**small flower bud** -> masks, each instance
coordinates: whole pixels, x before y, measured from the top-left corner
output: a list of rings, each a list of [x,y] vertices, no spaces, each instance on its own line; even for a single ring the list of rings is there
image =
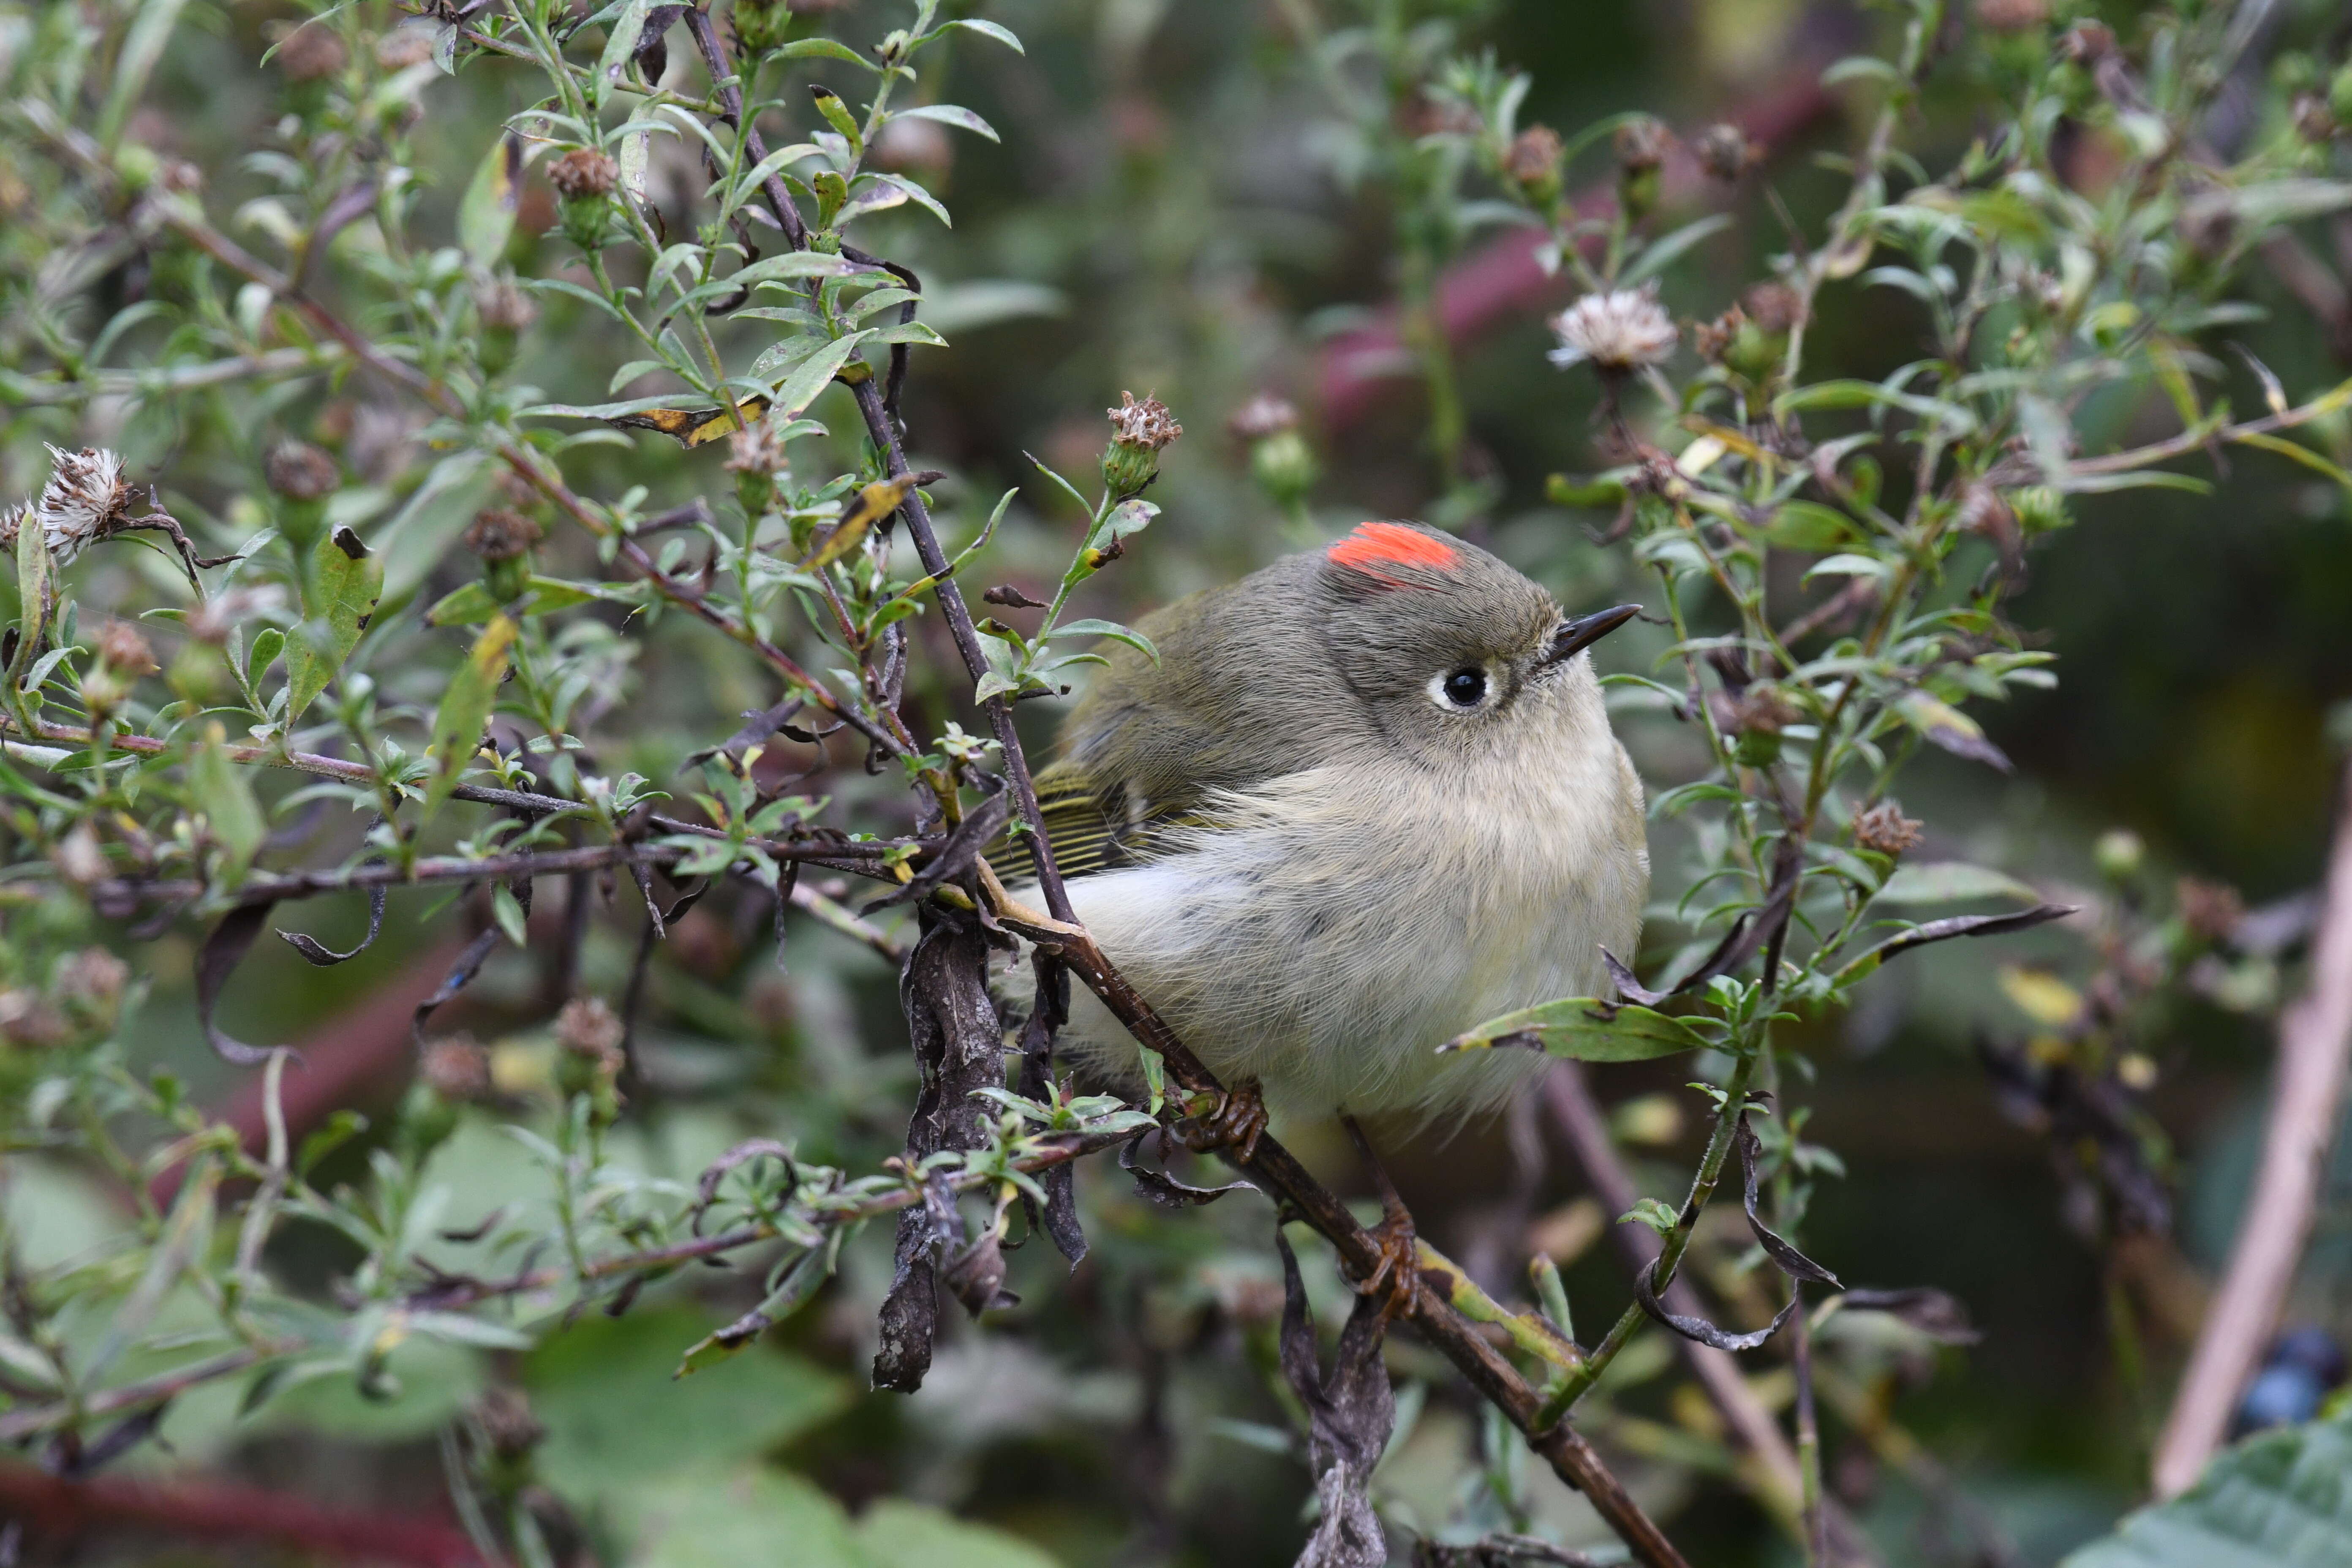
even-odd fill
[[[2209,943],[2226,942],[2234,934],[2246,911],[2241,895],[2228,885],[2183,877],[2176,884],[2176,904],[2183,924],[2193,937]]]
[[[560,214],[566,237],[582,250],[593,252],[602,247],[610,214],[610,199],[619,182],[619,166],[612,157],[596,149],[580,148],[564,153],[547,168],[549,182],[558,195]]]
[[[493,1093],[493,1079],[488,1052],[470,1035],[462,1032],[426,1042],[418,1058],[417,1079],[444,1100],[457,1103],[483,1100]]]
[[[509,1463],[521,1459],[546,1438],[546,1429],[534,1415],[523,1391],[509,1387],[488,1388],[475,1403],[470,1413],[495,1458]]]
[[[88,821],[78,824],[51,847],[50,861],[63,880],[75,887],[87,888],[106,879],[110,874],[110,867],[95,830]]]
[[[1896,858],[1920,843],[1922,822],[1906,816],[1893,803],[1882,803],[1856,816],[1853,825],[1853,840],[1858,847]]]
[[[788,42],[795,9],[784,0],[736,0],[732,14],[732,26],[740,56],[748,61]]]
[[[564,153],[550,165],[547,172],[550,183],[561,196],[569,200],[608,196],[617,186],[619,170],[614,159],[599,150],[579,147]]]
[[[97,650],[101,662],[122,674],[133,678],[153,672],[158,668],[151,647],[135,626],[128,621],[110,619],[100,628],[97,641]]]
[[[538,319],[539,308],[528,293],[509,278],[493,278],[478,283],[472,292],[482,333],[481,350],[485,367],[492,374],[499,374],[511,363],[518,337]]]
[[[2126,829],[2112,829],[2100,836],[2094,846],[2094,859],[2099,873],[2112,882],[2121,883],[2137,875],[2144,861],[2145,847],[2139,836]]]
[[[1123,392],[1120,406],[1106,410],[1113,428],[1113,439],[1101,457],[1101,469],[1104,480],[1115,499],[1123,500],[1140,491],[1158,476],[1159,453],[1182,435],[1182,428],[1164,404],[1150,395],[1139,404],[1129,392]]]
[[[617,1117],[620,1099],[616,1085],[626,1060],[622,1047],[626,1029],[622,1020],[601,997],[583,997],[568,1002],[557,1018],[556,1034],[561,1049],[556,1070],[557,1084],[566,1094],[589,1096],[596,1121],[606,1125]]]
[[[1656,203],[1661,184],[1660,167],[1672,136],[1664,122],[1647,115],[1620,124],[1612,141],[1619,165],[1618,195],[1627,217],[1635,222],[1645,216]]]
[[[1712,177],[1727,184],[1738,180],[1760,157],[1739,127],[1727,123],[1717,123],[1703,131],[1691,148],[1703,171]]]
[[[118,1012],[121,999],[131,975],[129,963],[104,947],[90,946],[67,955],[58,964],[54,976],[54,994],[71,1011],[88,1022],[101,1026],[110,1026]]]
[[[486,584],[501,603],[510,602],[523,593],[530,576],[530,556],[543,533],[539,524],[527,514],[504,507],[493,507],[479,512],[462,536],[464,543],[483,562]]]
[[[270,488],[282,497],[294,501],[317,501],[332,493],[341,481],[340,468],[334,458],[323,449],[301,441],[289,440],[273,448],[265,459],[264,472]]]
[[[1503,162],[1503,172],[1522,187],[1533,202],[1547,206],[1558,199],[1561,187],[1562,140],[1554,130],[1537,123],[1519,132],[1507,148]]]

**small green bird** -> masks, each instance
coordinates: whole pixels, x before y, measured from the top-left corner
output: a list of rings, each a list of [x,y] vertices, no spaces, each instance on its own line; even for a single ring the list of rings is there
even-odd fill
[[[1055,762],[1036,781],[1051,839],[1076,911],[1113,962],[1226,1084],[1258,1082],[1274,1114],[1398,1113],[1426,1118],[1488,1110],[1505,1101],[1542,1058],[1518,1050],[1437,1056],[1435,1047],[1489,1017],[1556,997],[1610,994],[1601,950],[1632,955],[1649,880],[1642,785],[1610,726],[1586,647],[1635,615],[1631,605],[1570,618],[1545,590],[1492,555],[1426,525],[1369,521],[1332,546],[1287,557],[1234,584],[1186,597],[1140,622],[1160,659],[1120,647],[1066,721]],[[1068,1054],[1115,1081],[1140,1081],[1136,1045],[1096,999],[1080,989],[1061,1038]],[[1017,899],[1036,903],[1034,868],[1018,838],[992,856]],[[1032,984],[1025,963],[1007,973],[1008,990]]]

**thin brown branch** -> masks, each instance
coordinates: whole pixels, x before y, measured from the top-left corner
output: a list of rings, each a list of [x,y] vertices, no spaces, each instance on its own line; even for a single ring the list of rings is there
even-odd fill
[[[1447,1357],[1480,1396],[1502,1410],[1560,1478],[1580,1491],[1645,1568],[1687,1568],[1684,1558],[1568,1420],[1542,1425],[1543,1398],[1447,1300],[1444,1288],[1425,1273],[1415,1277],[1410,1319],[1431,1344]],[[1160,1055],[1169,1078],[1190,1095],[1223,1097],[1223,1086],[1169,1026],[1117,971],[1083,927],[1050,919],[1011,900],[983,861],[982,879],[1003,924],[1064,962],[1140,1042]],[[1344,1268],[1359,1279],[1370,1278],[1383,1262],[1381,1243],[1276,1139],[1262,1134],[1244,1158],[1228,1150],[1224,1156],[1264,1184],[1269,1193],[1331,1243]]]
[[[2158,1497],[2173,1497],[2193,1483],[2221,1444],[2237,1402],[2274,1332],[2311,1228],[2352,1053],[2352,775],[2347,775],[2320,915],[2310,953],[2308,990],[2279,1020],[2279,1058],[2260,1165],[2220,1289],[2209,1310],[2155,1455],[2152,1481]]]

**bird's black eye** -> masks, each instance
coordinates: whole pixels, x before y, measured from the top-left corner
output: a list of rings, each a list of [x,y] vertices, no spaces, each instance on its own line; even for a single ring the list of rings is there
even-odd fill
[[[1487,680],[1484,670],[1475,667],[1466,667],[1451,672],[1443,679],[1442,689],[1445,700],[1457,709],[1469,710],[1477,707],[1484,700],[1487,688]]]

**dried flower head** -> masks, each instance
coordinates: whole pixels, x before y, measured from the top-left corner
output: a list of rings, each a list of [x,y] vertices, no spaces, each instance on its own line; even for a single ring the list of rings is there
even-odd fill
[[[1736,181],[1759,160],[1760,155],[1738,126],[1718,122],[1706,128],[1692,144],[1692,152],[1702,169],[1710,176],[1727,183]]]
[[[331,27],[316,22],[301,25],[286,34],[278,44],[273,58],[289,80],[301,81],[331,76],[341,70],[348,58],[344,44]]]
[[[271,489],[281,496],[295,501],[313,501],[322,499],[336,489],[341,479],[340,468],[331,453],[303,441],[289,440],[273,448],[264,461],[265,476]]]
[[[2049,0],[1978,0],[1973,9],[1977,24],[1990,32],[2008,34],[2023,32],[2041,26],[2050,19]]]
[[[396,71],[431,61],[434,49],[434,28],[427,23],[398,26],[380,38],[375,47],[377,62],[387,70]]]
[[[51,447],[53,471],[38,500],[13,513],[5,531],[12,549],[23,522],[29,518],[40,526],[48,549],[60,566],[70,563],[89,545],[124,522],[131,498],[131,487],[122,479],[121,457],[110,450],[91,447],[70,453]]]
[[[461,1032],[426,1042],[418,1058],[418,1078],[442,1099],[453,1102],[475,1101],[488,1098],[494,1089],[493,1075],[488,1052],[469,1034]]]
[[[577,997],[567,1003],[559,1015],[555,1028],[558,1040],[566,1052],[592,1059],[598,1067],[616,1072],[623,1061],[621,1047],[625,1032],[622,1019],[602,997]]]
[[[524,513],[505,507],[493,507],[479,512],[465,531],[462,539],[467,547],[485,562],[508,561],[527,555],[544,535],[540,524]]]
[[[2116,37],[2110,27],[2097,21],[2082,21],[2073,26],[2059,39],[2059,51],[2064,58],[2076,65],[2092,65],[2115,54],[2117,47]]]
[[[1564,148],[1561,137],[1549,127],[1537,123],[1519,132],[1507,148],[1503,162],[1504,172],[1512,179],[1525,185],[1537,185],[1557,178]]]
[[[2316,144],[2331,140],[2340,128],[2327,98],[2316,93],[2303,93],[2296,96],[2292,103],[2290,112],[2297,135],[2305,142]]]
[[[1654,169],[1662,163],[1671,141],[1671,133],[1663,121],[1643,114],[1619,125],[1612,136],[1612,147],[1622,171],[1635,173]]]
[[[762,417],[729,436],[730,457],[724,466],[728,471],[751,475],[771,476],[786,471],[789,467],[786,445],[770,421]]]
[[[2206,942],[2222,942],[2233,935],[2246,912],[2241,894],[2229,885],[2182,877],[2176,885],[2176,904],[2184,925],[2191,934]]]
[[[1261,392],[1254,396],[1230,417],[1227,429],[1238,439],[1255,441],[1294,429],[1299,418],[1297,407],[1287,400],[1272,393]]]
[[[134,625],[120,619],[109,619],[99,631],[96,647],[100,662],[116,671],[133,676],[147,674],[157,668],[151,647]]]
[[[489,330],[520,333],[536,321],[540,310],[530,295],[509,278],[494,278],[477,284],[472,292],[482,327]]]
[[[1712,321],[1694,323],[1694,347],[1702,359],[1709,364],[1720,364],[1748,319],[1741,308],[1735,303]]]
[[[1678,341],[1677,330],[1659,301],[1654,285],[1638,289],[1587,294],[1551,321],[1559,344],[1549,356],[1553,363],[1565,369],[1588,360],[1603,372],[1622,373],[1637,367],[1660,363],[1671,354]]]
[[[565,153],[548,166],[548,180],[560,195],[571,199],[608,196],[618,184],[619,169],[615,160],[599,150],[580,147]]]
[[[1139,404],[1130,392],[1122,392],[1121,405],[1107,410],[1117,444],[1158,452],[1180,437],[1184,431],[1166,405],[1150,395]]]
[[[1859,847],[1896,858],[1917,845],[1921,838],[1921,821],[1906,816],[1894,804],[1883,802],[1856,816],[1853,825],[1853,840]]]

